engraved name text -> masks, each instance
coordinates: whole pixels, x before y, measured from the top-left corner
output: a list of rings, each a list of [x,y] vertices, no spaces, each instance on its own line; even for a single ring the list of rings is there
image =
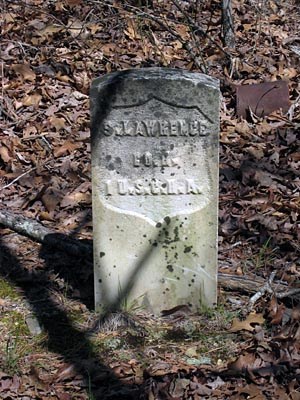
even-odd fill
[[[207,127],[205,122],[201,120],[189,120],[183,119],[171,120],[165,119],[159,120],[150,119],[141,121],[131,120],[120,120],[122,121],[111,120],[104,123],[103,130],[105,136],[113,136],[158,137],[173,137],[188,136],[192,137],[199,136],[207,136],[208,132]]]

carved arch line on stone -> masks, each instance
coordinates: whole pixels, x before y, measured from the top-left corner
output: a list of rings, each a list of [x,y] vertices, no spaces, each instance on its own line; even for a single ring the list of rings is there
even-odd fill
[[[193,109],[197,109],[202,115],[205,118],[211,123],[213,123],[213,120],[209,117],[196,105],[190,105],[192,106],[185,105],[181,105],[174,103],[171,101],[167,101],[162,99],[157,96],[153,95],[150,95],[146,100],[138,101],[134,103],[130,104],[122,104],[124,105],[118,104],[112,105],[112,108],[118,109],[127,108],[132,108],[146,104],[153,100],[156,100],[165,104],[172,107],[178,108]]]

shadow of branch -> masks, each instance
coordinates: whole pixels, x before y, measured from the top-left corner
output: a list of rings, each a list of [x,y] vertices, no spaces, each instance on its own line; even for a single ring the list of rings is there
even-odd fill
[[[39,272],[33,276],[21,265],[19,261],[4,244],[0,240],[0,272],[1,276],[17,287],[21,289],[32,310],[48,337],[47,346],[49,350],[62,356],[66,362],[71,363],[78,373],[83,376],[84,384],[86,388],[90,388],[92,399],[135,399],[139,398],[139,388],[135,385],[125,385],[117,379],[110,368],[106,366],[94,349],[91,341],[87,334],[74,326],[71,320],[65,312],[56,304],[51,296],[51,283],[48,278],[47,271]]]

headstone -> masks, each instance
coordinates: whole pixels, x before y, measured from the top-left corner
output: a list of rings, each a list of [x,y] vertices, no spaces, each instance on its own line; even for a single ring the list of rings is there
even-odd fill
[[[203,305],[210,306],[216,302],[217,276],[217,224],[218,185],[219,81],[206,75],[174,69],[150,68],[117,72],[94,80],[91,88],[92,132],[92,162],[95,298],[96,310],[102,311],[123,306],[130,307],[136,304],[144,306],[154,313],[185,303],[195,310]]]

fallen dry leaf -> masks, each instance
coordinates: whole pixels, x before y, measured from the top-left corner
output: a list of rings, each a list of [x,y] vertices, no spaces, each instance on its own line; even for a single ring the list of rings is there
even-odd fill
[[[259,325],[264,324],[265,320],[262,314],[257,314],[254,312],[249,314],[245,320],[239,320],[237,317],[233,319],[231,328],[228,330],[231,332],[238,332],[242,330],[246,330],[252,332],[255,330],[254,324],[255,325]]]
[[[35,73],[28,64],[16,64],[12,66],[12,68],[16,73],[20,74],[22,78],[26,81],[26,80],[34,82],[36,78],[36,74]]]

